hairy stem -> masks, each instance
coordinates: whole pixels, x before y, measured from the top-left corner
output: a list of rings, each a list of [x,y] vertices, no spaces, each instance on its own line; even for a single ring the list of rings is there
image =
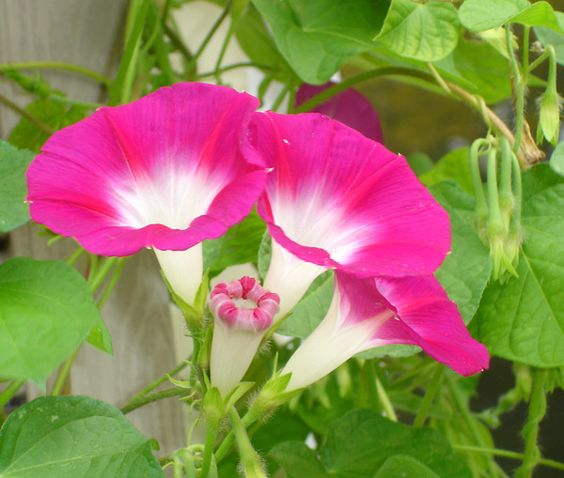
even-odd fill
[[[190,363],[187,361],[183,361],[175,367],[148,385],[143,389],[132,397],[128,402],[128,404],[139,401],[148,394],[167,381],[167,380],[186,368]],[[125,405],[126,408],[129,405]]]
[[[186,395],[186,390],[178,388],[170,388],[162,391],[147,395],[135,401],[132,401],[121,408],[122,414],[127,414],[150,403],[164,399]]]

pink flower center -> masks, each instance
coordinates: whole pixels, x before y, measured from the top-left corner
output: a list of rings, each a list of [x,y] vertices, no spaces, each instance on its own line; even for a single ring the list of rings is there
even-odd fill
[[[211,292],[209,304],[211,310],[215,317],[221,320],[230,327],[236,327],[251,330],[258,332],[268,329],[272,323],[273,318],[278,311],[280,300],[278,294],[267,291],[261,287],[256,279],[245,276],[239,280],[217,284]]]

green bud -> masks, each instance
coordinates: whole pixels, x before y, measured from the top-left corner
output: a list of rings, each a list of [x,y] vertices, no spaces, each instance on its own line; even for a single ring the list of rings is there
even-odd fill
[[[539,110],[539,129],[548,142],[554,145],[558,143],[560,124],[560,117],[561,99],[557,91],[556,70],[556,56],[554,48],[548,45],[547,50],[549,53],[549,66],[546,91],[540,99]]]
[[[291,376],[289,373],[284,375],[275,375],[267,381],[252,403],[249,409],[248,414],[253,420],[257,420],[269,415],[277,408],[299,394],[301,390],[285,392]]]
[[[217,426],[226,414],[224,402],[219,391],[216,387],[211,387],[206,393],[203,400],[203,408],[207,421]]]
[[[549,91],[548,88],[540,99],[539,110],[539,129],[546,140],[554,145],[558,144],[560,125],[560,117],[561,99],[556,91]]]

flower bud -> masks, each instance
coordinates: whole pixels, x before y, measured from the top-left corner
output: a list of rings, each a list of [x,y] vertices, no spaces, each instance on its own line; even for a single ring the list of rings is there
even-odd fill
[[[540,100],[539,109],[539,128],[542,134],[547,141],[554,145],[558,143],[560,127],[560,110],[562,101],[556,90],[547,89]]]
[[[209,305],[211,311],[215,318],[211,355],[211,381],[221,392],[224,397],[239,383],[251,362],[266,331],[270,326],[279,307],[279,295],[267,291],[260,286],[256,279],[244,276],[242,279],[216,285],[210,294]]]

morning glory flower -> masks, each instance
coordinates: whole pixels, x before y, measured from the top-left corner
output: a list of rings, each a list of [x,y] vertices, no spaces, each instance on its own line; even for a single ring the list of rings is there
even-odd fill
[[[328,374],[354,355],[371,348],[391,344],[408,344],[418,346],[436,360],[445,364],[462,375],[470,375],[489,368],[489,356],[485,347],[471,337],[463,322],[456,305],[450,301],[437,279],[431,275],[417,277],[360,279],[348,273],[337,271],[333,301],[325,318],[320,324],[303,342],[289,360],[281,374],[292,373],[287,391],[304,388]]]
[[[378,142],[383,143],[383,136],[380,121],[376,111],[370,101],[363,95],[353,88],[349,88],[344,91],[323,102],[310,110],[321,113],[346,125],[357,130],[365,136]],[[331,81],[321,85],[317,85],[305,84],[301,85],[296,94],[296,106],[299,106],[325,90],[337,84]]]
[[[300,299],[315,277],[327,269],[343,270],[361,277],[427,275],[436,270],[450,249],[450,231],[448,215],[418,180],[403,157],[389,151],[382,145],[367,138],[355,130],[320,114],[284,115],[268,112],[255,113],[250,128],[251,143],[272,171],[267,180],[265,190],[258,201],[258,212],[265,221],[273,240],[271,263],[265,279],[265,287],[278,293],[281,299],[280,317],[287,313]]]
[[[211,381],[219,390],[225,396],[239,383],[251,362],[266,330],[271,326],[273,319],[279,308],[279,296],[262,288],[256,279],[249,277],[244,277],[239,280],[217,284],[210,293],[209,306],[215,319],[210,363]]]
[[[171,286],[186,301],[191,303],[202,278],[202,240],[219,237],[249,213],[264,185],[265,169],[251,159],[243,159],[244,131],[252,113],[258,105],[258,100],[250,95],[225,87],[199,83],[180,83],[159,90],[130,104],[114,107],[102,107],[89,117],[54,134],[46,143],[29,168],[27,175],[31,218],[61,235],[73,237],[87,250],[98,255],[123,256],[132,254],[143,248],[153,248]]]

